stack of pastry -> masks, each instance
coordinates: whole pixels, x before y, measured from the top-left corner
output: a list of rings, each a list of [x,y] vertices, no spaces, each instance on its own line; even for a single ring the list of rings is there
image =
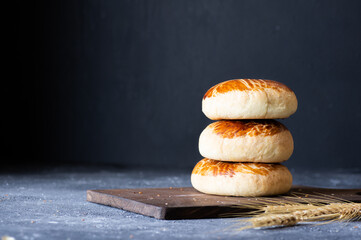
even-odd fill
[[[289,159],[292,154],[294,147],[292,135],[283,124],[273,119],[287,118],[297,110],[297,100],[293,91],[283,84],[275,81],[254,79],[236,79],[220,83],[209,89],[202,99],[202,110],[205,115],[212,120],[219,120],[208,125],[201,134],[199,140],[199,150],[204,159],[197,163],[192,172],[191,181],[194,188],[201,192],[209,194],[236,196],[262,196],[282,194],[288,192],[292,184],[292,176],[288,169],[280,163]]]

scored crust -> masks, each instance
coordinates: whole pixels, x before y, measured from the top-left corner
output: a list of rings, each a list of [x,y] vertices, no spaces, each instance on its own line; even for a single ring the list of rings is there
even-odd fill
[[[202,102],[202,110],[207,117],[213,120],[226,119],[262,119],[283,118],[287,118],[297,110],[297,99],[293,91],[285,85],[276,81],[257,79],[234,79],[217,84],[208,90],[204,96]]]
[[[200,153],[203,157],[218,160],[236,162],[249,162],[272,163],[277,163],[285,161],[289,159],[293,152],[294,144],[292,136],[288,129],[282,124],[275,120],[240,120],[236,121],[219,121],[212,123],[205,128],[202,132],[199,139],[199,149]]]
[[[286,193],[292,187],[292,176],[287,167],[280,164],[247,163],[229,163],[205,158],[198,162],[194,168],[192,173],[191,180],[193,187],[199,191],[209,194],[236,196],[261,196],[281,194]]]
[[[285,85],[279,82],[271,80],[255,79],[232,79],[234,80],[230,80],[223,82],[222,82],[214,86],[207,91],[203,98],[204,99],[211,97],[214,97],[220,94],[226,93],[230,91],[235,91],[235,90],[239,91],[262,90],[269,88],[277,91],[281,91],[292,92],[292,90]]]
[[[269,136],[274,135],[283,131],[288,131],[286,127],[281,123],[274,120],[241,120],[237,121],[218,121],[210,124],[208,127],[212,129],[214,133],[223,137],[224,138],[229,138],[240,137],[245,135],[252,136],[257,136],[261,134],[265,136]]]

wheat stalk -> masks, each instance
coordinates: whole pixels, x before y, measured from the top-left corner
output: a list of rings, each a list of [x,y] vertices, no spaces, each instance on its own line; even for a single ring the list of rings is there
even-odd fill
[[[345,201],[341,199],[329,198],[326,196],[322,196],[324,201],[320,201],[319,195],[317,198],[302,199],[299,203],[291,202],[292,198],[284,204],[275,202],[270,205],[255,205],[247,206],[254,209],[253,214],[256,216],[245,220],[241,220],[241,222],[246,223],[246,226],[239,228],[239,230],[261,227],[282,226],[290,226],[295,225],[300,222],[329,221],[327,222],[336,221],[342,221],[361,220],[361,203],[356,203]],[[332,201],[339,201],[335,203],[329,203]],[[307,203],[302,203],[302,201]]]

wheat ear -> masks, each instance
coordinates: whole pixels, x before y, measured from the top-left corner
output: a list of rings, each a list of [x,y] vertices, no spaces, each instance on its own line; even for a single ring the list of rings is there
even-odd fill
[[[250,225],[240,228],[240,230],[251,228],[263,227],[278,226],[291,226],[296,224],[300,222],[321,221],[327,221],[336,220],[340,221],[357,220],[361,219],[361,203],[332,203],[327,205],[321,206],[313,205],[309,204],[305,205],[300,204],[290,205],[271,206],[263,207],[264,213],[257,215],[258,216],[242,221],[250,224]]]

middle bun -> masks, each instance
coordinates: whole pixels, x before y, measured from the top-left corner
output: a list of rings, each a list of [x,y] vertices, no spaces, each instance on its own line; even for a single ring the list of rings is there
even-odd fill
[[[239,162],[279,163],[289,159],[293,152],[294,144],[292,136],[288,129],[282,124],[280,122],[273,120],[240,120],[238,121],[218,121],[211,124],[206,127],[201,134],[199,140],[199,149],[200,153],[203,157],[222,161]]]

